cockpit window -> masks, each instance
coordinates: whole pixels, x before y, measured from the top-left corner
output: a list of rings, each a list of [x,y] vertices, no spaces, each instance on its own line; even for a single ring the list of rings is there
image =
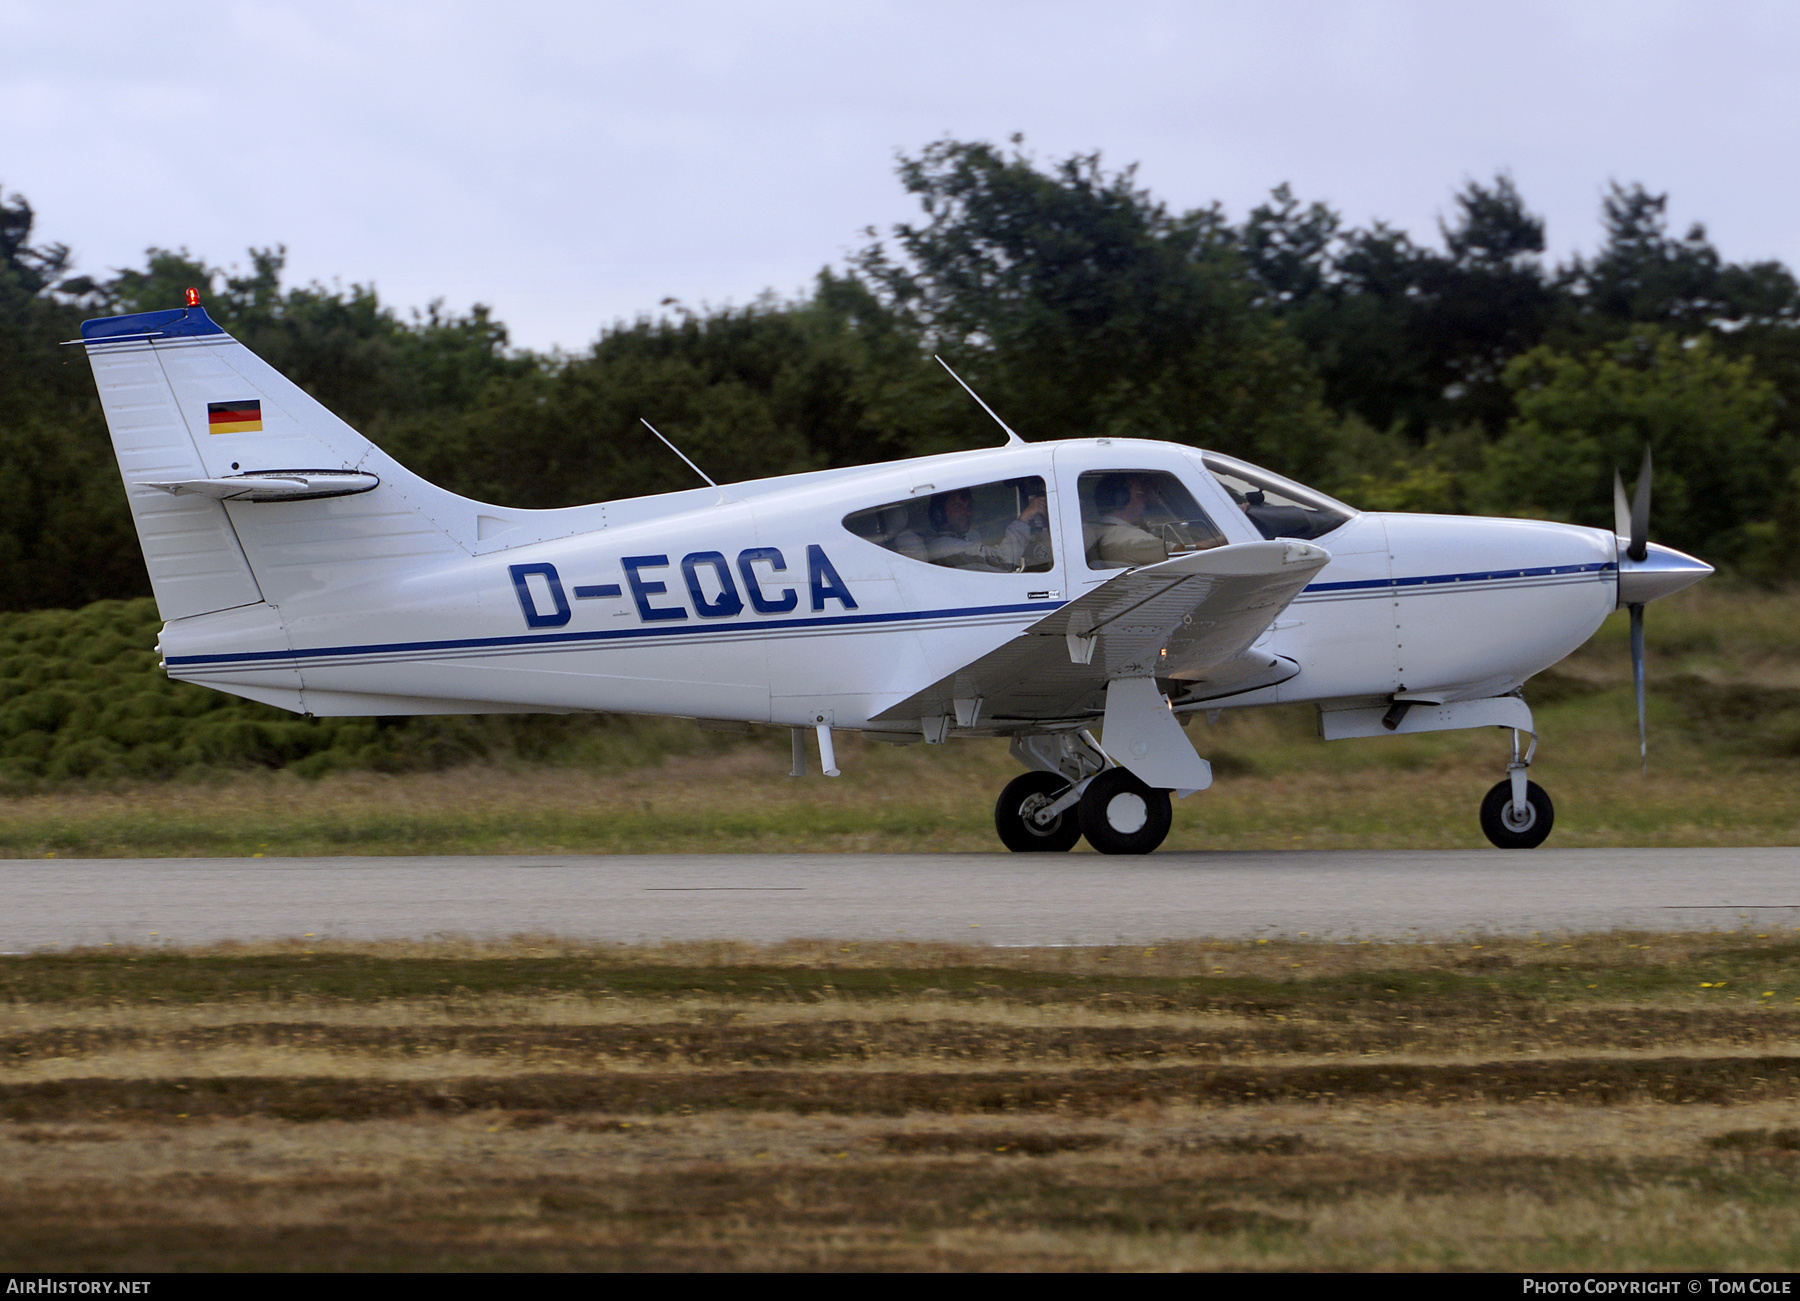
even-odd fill
[[[1346,504],[1273,473],[1233,458],[1206,452],[1200,458],[1265,538],[1316,539],[1338,528],[1358,512]]]
[[[1173,555],[1225,545],[1225,537],[1176,476],[1165,472],[1121,470],[1083,473],[1078,482],[1086,556],[1090,569],[1114,569],[1158,563]]]
[[[855,512],[844,519],[844,525],[851,533],[915,560],[953,568],[986,572],[1046,572],[1052,568],[1054,557],[1048,521],[1044,480],[1039,477],[1027,477],[941,491]]]

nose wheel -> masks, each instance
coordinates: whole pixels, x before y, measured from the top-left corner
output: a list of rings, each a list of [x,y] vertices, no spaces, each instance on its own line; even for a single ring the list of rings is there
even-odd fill
[[[1480,807],[1479,819],[1483,832],[1495,846],[1505,849],[1532,849],[1543,843],[1553,827],[1554,809],[1551,799],[1540,786],[1527,780],[1526,774],[1536,747],[1535,735],[1530,748],[1521,755],[1519,733],[1515,729],[1512,742],[1512,759],[1508,766],[1508,777],[1495,785],[1484,798]]]
[[[1554,820],[1554,806],[1546,792],[1534,782],[1525,782],[1525,798],[1522,804],[1514,801],[1512,780],[1508,779],[1496,784],[1483,799],[1479,814],[1482,830],[1495,846],[1505,849],[1528,849],[1537,847],[1549,836]]]

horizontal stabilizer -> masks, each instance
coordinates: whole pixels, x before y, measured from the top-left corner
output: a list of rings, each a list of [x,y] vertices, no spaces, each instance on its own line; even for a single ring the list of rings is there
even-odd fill
[[[155,488],[174,496],[195,495],[220,500],[255,502],[294,501],[353,495],[370,491],[381,484],[379,477],[369,473],[341,470],[278,470],[212,478],[198,478],[162,481],[142,480],[136,486]]]

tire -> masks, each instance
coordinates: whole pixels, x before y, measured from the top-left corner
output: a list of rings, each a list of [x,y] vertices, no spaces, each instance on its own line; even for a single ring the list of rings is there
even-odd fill
[[[1079,805],[1081,832],[1096,851],[1109,854],[1148,854],[1161,845],[1170,830],[1172,815],[1169,791],[1150,788],[1126,769],[1118,766],[1102,772],[1091,781]]]
[[[1503,849],[1532,849],[1543,843],[1550,833],[1554,819],[1553,803],[1545,791],[1533,781],[1526,784],[1526,806],[1523,816],[1513,816],[1512,780],[1506,779],[1494,786],[1483,799],[1479,814],[1482,830],[1494,845]]]
[[[1003,789],[995,807],[995,825],[1001,842],[1012,852],[1067,852],[1080,839],[1081,831],[1075,807],[1065,809],[1048,824],[1040,826],[1027,816],[1034,809],[1053,800],[1069,788],[1069,781],[1057,774],[1033,770],[1017,777]]]

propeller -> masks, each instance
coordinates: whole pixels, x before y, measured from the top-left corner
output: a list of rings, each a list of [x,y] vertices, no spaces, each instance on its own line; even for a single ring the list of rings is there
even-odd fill
[[[1628,503],[1621,475],[1615,468],[1614,494],[1615,532],[1624,548],[1623,559],[1638,564],[1645,562],[1648,554],[1648,521],[1650,505],[1652,460],[1650,447],[1646,445],[1632,499]],[[1640,736],[1640,757],[1644,774],[1647,775],[1647,732],[1645,686],[1644,601],[1627,602],[1630,621],[1630,638],[1633,674]]]
[[[1646,557],[1648,544],[1647,533],[1651,493],[1650,485],[1652,466],[1651,449],[1646,445],[1632,500],[1628,505],[1621,476],[1616,469],[1614,487],[1615,531],[1623,543],[1628,540],[1626,554],[1632,561],[1641,563]]]

